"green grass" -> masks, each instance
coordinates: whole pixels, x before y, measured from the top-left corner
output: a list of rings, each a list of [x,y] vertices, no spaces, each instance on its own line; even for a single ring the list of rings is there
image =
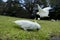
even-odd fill
[[[46,20],[37,20],[37,22],[41,25],[41,29],[38,31],[25,31],[19,28],[18,25],[16,25],[13,21],[17,20],[21,20],[25,18],[17,18],[13,17],[3,16],[0,15],[0,40],[48,40],[50,33],[58,33],[60,30],[60,21],[56,21],[54,22]],[[33,21],[35,20],[29,19],[27,19]]]

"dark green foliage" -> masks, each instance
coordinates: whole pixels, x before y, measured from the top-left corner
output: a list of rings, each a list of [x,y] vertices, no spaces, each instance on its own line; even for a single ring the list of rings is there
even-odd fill
[[[43,5],[47,6],[46,0],[34,0],[34,2],[31,1],[33,0],[25,0],[25,4],[19,3],[19,0],[14,0],[16,1],[9,0],[5,3],[1,0],[0,1],[0,14],[2,15],[6,15],[11,16],[20,17],[31,18],[31,14],[32,15],[34,10],[33,9],[35,6],[35,4],[39,4],[43,3]],[[50,0],[50,4],[53,6],[58,5],[59,7],[59,9],[58,7],[56,11],[56,8],[53,14],[54,14],[54,15],[59,17],[60,13],[60,2],[59,0]],[[24,8],[20,6],[22,5],[27,8],[25,9],[27,10],[24,9],[22,9]]]

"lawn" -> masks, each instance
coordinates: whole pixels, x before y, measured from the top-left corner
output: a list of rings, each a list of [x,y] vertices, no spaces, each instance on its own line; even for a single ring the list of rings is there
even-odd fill
[[[49,20],[35,20],[41,25],[41,29],[39,31],[33,30],[35,31],[25,31],[19,28],[20,27],[13,22],[16,20],[21,20],[26,18],[19,18],[6,16],[1,16],[0,14],[0,40],[49,40],[51,34],[58,34],[60,31],[60,21],[57,21],[53,22]],[[31,19],[30,19],[26,19],[28,20],[35,21]]]

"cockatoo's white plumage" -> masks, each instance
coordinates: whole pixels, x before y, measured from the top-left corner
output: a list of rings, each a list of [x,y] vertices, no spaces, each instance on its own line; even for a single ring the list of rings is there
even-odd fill
[[[39,12],[36,13],[39,15],[41,16],[39,17],[49,17],[48,14],[49,14],[49,10],[53,8],[49,7],[46,7],[42,9],[38,4],[37,4]]]
[[[25,30],[30,29],[40,29],[41,26],[36,22],[34,22],[27,20],[16,20],[15,23]]]

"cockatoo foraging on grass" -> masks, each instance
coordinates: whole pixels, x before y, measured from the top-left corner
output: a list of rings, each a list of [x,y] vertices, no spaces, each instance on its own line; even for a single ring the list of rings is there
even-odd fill
[[[41,26],[36,22],[34,22],[27,20],[17,20],[14,22],[22,28],[22,29],[27,30],[31,30],[29,29],[33,30],[37,30],[35,29],[39,30]]]
[[[38,10],[37,14],[41,17],[49,17],[48,14],[49,14],[49,10],[53,8],[49,7],[46,7],[42,9],[37,3],[38,9]]]

